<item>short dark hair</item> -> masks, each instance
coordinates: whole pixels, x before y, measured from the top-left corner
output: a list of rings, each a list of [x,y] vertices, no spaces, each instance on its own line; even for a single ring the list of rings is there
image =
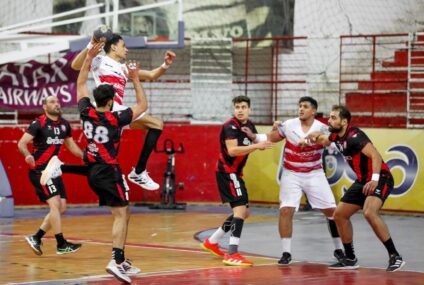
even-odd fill
[[[104,107],[110,99],[113,99],[115,95],[115,90],[112,85],[106,84],[101,84],[93,90],[93,96],[95,100],[97,107]]]
[[[348,110],[346,106],[342,105],[333,105],[332,107],[332,111],[338,111],[339,113],[339,117],[342,119],[347,119],[348,124],[350,123],[351,119],[351,114],[349,110]]]
[[[249,108],[250,106],[250,98],[246,96],[242,95],[238,96],[237,96],[232,99],[233,105],[235,105],[237,103],[246,102]]]
[[[114,33],[113,33],[111,38],[105,42],[104,48],[103,48],[106,53],[109,53],[112,45],[116,45],[120,40],[123,40],[122,36],[118,34]]]
[[[300,98],[298,103],[301,104],[299,103],[305,102],[309,102],[313,108],[317,110],[318,108],[318,102],[313,98],[309,96],[305,96]]]

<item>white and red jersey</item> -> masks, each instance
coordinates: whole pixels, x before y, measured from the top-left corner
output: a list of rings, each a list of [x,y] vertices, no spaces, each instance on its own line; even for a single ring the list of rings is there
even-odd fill
[[[125,86],[128,80],[126,76],[124,71],[128,70],[127,69],[126,65],[119,62],[107,56],[101,55],[97,55],[93,60],[91,67],[96,86],[103,84],[112,84],[116,92],[114,99],[117,103],[122,105],[123,98],[124,94]]]
[[[297,172],[308,172],[322,168],[322,156],[324,149],[324,147],[320,145],[312,145],[301,148],[297,145],[301,139],[306,137],[309,133],[317,131],[328,133],[328,126],[316,120],[314,120],[313,124],[307,133],[304,133],[301,126],[301,122],[299,118],[295,118],[286,121],[278,126],[278,131],[281,137],[286,138],[286,141],[283,153],[282,162],[285,169],[291,170]]]

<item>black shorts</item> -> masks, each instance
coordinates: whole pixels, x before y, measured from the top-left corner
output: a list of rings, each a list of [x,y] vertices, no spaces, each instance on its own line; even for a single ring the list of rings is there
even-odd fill
[[[61,177],[58,177],[51,180],[44,186],[43,187],[40,183],[41,174],[42,173],[31,170],[30,169],[28,173],[32,185],[35,187],[36,193],[38,197],[41,202],[45,202],[49,199],[54,196],[60,195],[60,198],[66,199],[67,198],[63,181]]]
[[[392,174],[390,172],[382,170],[380,176],[377,187],[374,192],[371,196],[375,196],[380,198],[384,204],[385,201],[392,191],[394,186],[394,182]],[[342,202],[351,204],[355,204],[363,207],[365,201],[368,196],[364,195],[362,191],[364,186],[365,185],[358,183],[356,180],[346,192],[341,199]]]
[[[119,165],[99,164],[90,164],[88,167],[88,174],[87,176],[89,185],[97,195],[99,198],[99,206],[109,206],[113,207],[126,206],[128,205],[128,193],[125,186],[122,175],[122,171]]]
[[[243,180],[238,174],[232,173],[231,174],[220,172],[216,172],[216,179],[218,187],[222,202],[224,203],[229,202],[232,208],[244,205],[248,207],[248,194]]]

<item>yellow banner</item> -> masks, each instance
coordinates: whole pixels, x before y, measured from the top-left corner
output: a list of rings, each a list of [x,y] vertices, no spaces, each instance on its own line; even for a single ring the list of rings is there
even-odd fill
[[[424,172],[420,165],[423,161],[424,146],[422,143],[424,140],[424,132],[420,130],[378,129],[363,129],[368,136],[379,151],[383,158],[390,168],[394,178],[395,186],[391,194],[384,204],[384,209],[389,210],[415,212],[424,212]],[[279,185],[277,185],[281,152],[284,142],[277,145],[274,149],[266,151],[256,151],[249,156],[248,162],[244,171],[244,177],[249,194],[249,199],[253,201],[278,204]],[[326,153],[325,158],[326,174],[335,195],[337,201],[339,201],[345,190],[348,189],[356,177],[340,153],[330,154]],[[269,131],[271,127],[257,127],[259,133],[265,133]]]

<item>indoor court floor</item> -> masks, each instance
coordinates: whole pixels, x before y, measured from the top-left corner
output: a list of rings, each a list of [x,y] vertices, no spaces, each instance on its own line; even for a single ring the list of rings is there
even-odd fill
[[[225,206],[210,206],[189,205],[185,211],[151,210],[146,207],[131,207],[132,214],[126,248],[126,257],[132,260],[134,265],[141,268],[142,272],[132,277],[132,284],[196,284],[215,285],[252,284],[329,285],[339,284],[352,285],[378,284],[391,285],[405,284],[412,285],[424,284],[424,248],[422,244],[424,236],[424,217],[388,215],[383,216],[391,231],[395,244],[407,263],[401,271],[390,273],[385,272],[388,260],[386,251],[362,216],[358,214],[353,217],[355,247],[361,268],[357,270],[336,271],[328,270],[327,265],[335,261],[332,256],[333,248],[324,217],[317,211],[298,212],[295,216],[292,254],[295,262],[288,266],[278,266],[277,261],[281,255],[280,242],[277,229],[278,212],[276,208],[251,207],[251,216],[245,224],[241,240],[240,251],[255,264],[249,268],[224,266],[221,259],[210,255],[199,248],[199,242],[212,233],[213,229],[220,225],[231,210]],[[43,256],[36,256],[25,242],[24,236],[35,233],[48,209],[15,209],[15,218],[0,218],[0,284],[121,284],[114,278],[105,272],[105,267],[111,258],[111,216],[106,208],[90,207],[88,208],[70,208],[63,219],[63,233],[68,240],[83,243],[82,248],[76,253],[65,255],[55,255],[55,239],[49,232],[43,242]],[[227,248],[228,237],[222,240],[221,247]]]

